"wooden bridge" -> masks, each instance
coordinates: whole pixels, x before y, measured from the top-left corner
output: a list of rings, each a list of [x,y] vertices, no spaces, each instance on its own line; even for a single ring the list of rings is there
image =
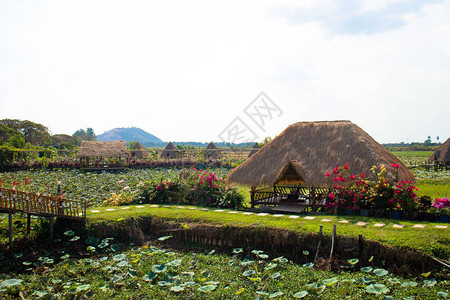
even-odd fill
[[[52,196],[36,193],[31,193],[9,189],[0,188],[0,212],[7,213],[9,214],[9,245],[11,250],[12,244],[12,215],[16,213],[22,213],[27,214],[27,233],[30,233],[30,217],[33,215],[49,218],[50,224],[50,239],[53,240],[53,225],[55,217],[68,219],[83,220],[86,216],[86,201],[82,202],[79,201],[69,200],[61,196]]]

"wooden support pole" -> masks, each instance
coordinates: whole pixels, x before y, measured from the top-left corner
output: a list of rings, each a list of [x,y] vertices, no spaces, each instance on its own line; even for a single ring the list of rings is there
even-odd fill
[[[13,211],[9,210],[8,217],[8,221],[9,239],[9,251],[12,251],[13,243],[13,227],[12,216],[12,212]]]
[[[53,242],[54,238],[53,239],[53,234],[54,220],[54,216],[50,216],[49,219],[49,237],[50,243],[52,246]]]
[[[361,233],[359,235],[358,245],[359,257],[361,258],[362,256],[364,244],[364,239]]]
[[[27,214],[27,235],[29,235],[31,230],[31,215],[29,214]]]
[[[336,224],[334,224],[333,229],[332,238],[332,242],[330,254],[330,259],[332,259],[334,248],[336,236]]]
[[[317,248],[314,260],[315,261],[317,260],[319,253],[322,241],[323,233],[322,234],[323,230],[323,225],[320,225],[319,234],[319,241],[317,247]]]

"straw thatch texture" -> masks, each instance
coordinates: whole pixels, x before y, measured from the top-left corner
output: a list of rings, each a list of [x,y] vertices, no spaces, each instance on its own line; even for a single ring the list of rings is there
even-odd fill
[[[169,142],[168,144],[161,154],[161,158],[168,159],[176,159],[181,157],[181,154],[177,149],[172,142]]]
[[[450,162],[450,138],[448,138],[439,148],[435,150],[435,152],[427,159],[433,161],[446,162]]]
[[[207,158],[211,158],[218,159],[222,157],[222,153],[221,152],[213,142],[210,142],[205,151],[205,154]]]
[[[77,158],[98,157],[110,157],[129,158],[129,153],[126,147],[126,141],[82,141],[79,151],[77,153]]]
[[[253,147],[252,148],[252,149],[249,154],[248,157],[249,159],[252,156],[261,149],[261,148],[258,143],[255,143]]]
[[[303,166],[298,161],[294,160],[293,161],[289,161],[280,171],[275,181],[275,184],[290,184],[303,185],[305,182],[305,177],[303,173]]]
[[[299,122],[288,127],[277,137],[229,174],[226,182],[255,186],[270,186],[274,184],[281,170],[290,160],[297,160],[301,166],[306,185],[312,186],[331,185],[330,178],[325,176],[326,172],[330,172],[334,167],[350,163],[351,174],[365,173],[367,178],[371,177],[370,167],[385,165],[388,171],[393,171],[392,164],[399,164],[399,179],[415,181],[414,175],[399,159],[384,148],[359,127],[349,121],[324,121],[322,122]]]
[[[144,158],[148,157],[148,151],[138,142],[136,142],[130,150],[129,152],[130,152],[132,158]]]

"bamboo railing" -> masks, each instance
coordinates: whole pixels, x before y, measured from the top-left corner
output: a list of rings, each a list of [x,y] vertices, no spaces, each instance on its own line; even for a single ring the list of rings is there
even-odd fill
[[[61,196],[52,196],[36,193],[31,193],[9,189],[0,188],[0,210],[6,211],[10,211],[14,213],[18,212],[44,216],[50,216],[75,219],[81,219],[86,217],[86,201],[81,202],[73,200],[68,200]]]

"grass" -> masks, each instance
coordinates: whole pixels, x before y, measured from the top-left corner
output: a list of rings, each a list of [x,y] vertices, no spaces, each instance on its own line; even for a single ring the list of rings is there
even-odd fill
[[[43,257],[34,262],[18,261],[31,267],[24,274],[2,274],[0,280],[0,296],[4,299],[15,299],[19,296],[23,299],[185,299],[292,299],[296,298],[315,299],[381,299],[384,295],[396,299],[437,299],[448,294],[450,290],[450,282],[446,280],[435,280],[432,276],[406,279],[392,275],[387,271],[368,262],[351,261],[347,264],[350,271],[337,273],[315,269],[312,263],[301,265],[295,264],[282,257],[274,258],[254,249],[235,248],[230,254],[216,254],[213,249],[207,253],[177,252],[162,247],[163,241],[156,241],[156,245],[144,246],[125,251],[118,249],[116,245],[104,245],[105,241],[90,248],[91,254],[86,258],[77,259],[61,253],[56,257]]]
[[[291,219],[286,216],[281,217],[251,215],[231,214],[226,209],[224,212],[206,211],[187,206],[182,208],[175,206],[163,206],[153,207],[146,205],[142,208],[131,207],[125,210],[120,207],[102,207],[89,209],[87,213],[89,222],[115,221],[133,217],[138,218],[142,216],[155,216],[160,218],[182,222],[195,222],[222,225],[245,226],[261,226],[282,228],[302,233],[318,232],[320,225],[323,225],[324,234],[331,235],[333,224],[337,224],[337,233],[342,236],[357,237],[361,232],[365,239],[377,241],[390,246],[403,247],[407,249],[415,249],[447,260],[450,255],[450,233],[448,229],[434,228],[439,223],[400,221],[389,219],[377,219],[355,216],[318,216],[313,220],[307,220],[302,217],[295,219]],[[426,228],[412,228],[416,223],[425,224]],[[355,226],[356,222],[367,222],[368,226]],[[376,223],[383,223],[387,225],[381,228],[372,226]],[[404,228],[393,228],[392,224],[404,224]],[[337,222],[342,219],[349,220],[348,224]],[[320,221],[325,218],[331,220],[330,222]],[[108,208],[114,208],[114,211],[104,211]],[[97,210],[101,213],[92,213]]]
[[[443,179],[427,179],[417,180],[416,185],[418,189],[418,195],[421,196],[426,195],[431,197],[432,199],[437,198],[450,197],[450,178],[445,178]]]

